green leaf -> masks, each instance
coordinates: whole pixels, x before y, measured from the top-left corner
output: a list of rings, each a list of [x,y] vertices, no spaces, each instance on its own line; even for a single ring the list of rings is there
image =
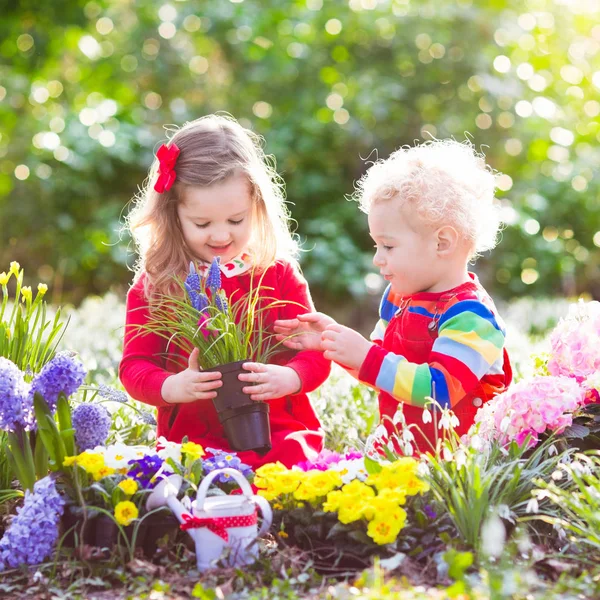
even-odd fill
[[[63,392],[61,392],[58,398],[56,411],[58,419],[60,434],[64,444],[66,456],[73,456],[76,454],[74,430],[72,426],[71,411],[68,400]]]

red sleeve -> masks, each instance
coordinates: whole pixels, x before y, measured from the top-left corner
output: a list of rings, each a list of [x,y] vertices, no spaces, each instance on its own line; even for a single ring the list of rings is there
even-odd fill
[[[119,377],[127,392],[135,399],[153,406],[173,406],[163,400],[161,393],[163,383],[172,374],[165,369],[166,360],[163,355],[166,348],[166,343],[159,335],[151,333],[140,333],[138,326],[146,324],[148,320],[148,309],[143,287],[144,276],[127,293],[125,333],[123,356],[119,366]]]
[[[302,313],[315,311],[306,280],[293,265],[287,263],[283,265],[280,282],[280,299],[298,303],[299,305],[291,303],[284,306],[279,310],[281,319],[292,319]],[[296,353],[284,364],[297,372],[300,378],[302,386],[299,393],[311,392],[321,385],[328,377],[331,369],[331,362],[323,357],[322,352],[314,351],[301,351]]]

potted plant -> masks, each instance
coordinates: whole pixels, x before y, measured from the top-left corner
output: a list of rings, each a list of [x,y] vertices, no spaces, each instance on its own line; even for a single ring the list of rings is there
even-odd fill
[[[151,309],[149,322],[140,328],[159,335],[187,353],[195,346],[199,351],[199,367],[204,370],[221,371],[223,384],[213,402],[228,441],[234,451],[254,450],[260,453],[266,453],[271,447],[269,415],[269,404],[252,400],[242,390],[247,384],[239,380],[238,375],[243,372],[242,365],[248,361],[267,363],[281,342],[276,342],[274,333],[268,332],[264,326],[264,313],[276,306],[288,303],[266,296],[261,277],[255,287],[252,281],[249,293],[243,296],[227,298],[221,287],[219,258],[215,258],[208,270],[205,278],[201,277],[192,262],[185,281],[175,280],[182,290],[180,297],[166,296],[159,298],[158,306]]]

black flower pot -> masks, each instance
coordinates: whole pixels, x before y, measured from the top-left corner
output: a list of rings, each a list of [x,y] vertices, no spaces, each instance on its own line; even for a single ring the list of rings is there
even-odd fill
[[[101,514],[96,519],[95,535],[93,545],[99,548],[106,548],[111,549],[115,546],[124,543],[120,538],[119,527],[113,519],[107,515]],[[135,541],[135,546],[140,547],[143,545],[146,532],[146,525],[143,521],[138,524],[136,523],[123,528],[129,542],[133,542],[133,536],[137,526],[137,535]]]
[[[95,535],[96,518],[88,518],[85,525],[85,530],[83,526],[84,521],[81,513],[68,504],[65,508],[61,521],[61,536],[64,534],[63,545],[70,548],[74,547],[82,542],[87,545],[94,545]]]
[[[269,405],[263,402],[254,402],[246,405],[226,410],[219,414],[219,419],[223,427],[228,441],[232,449],[236,451],[253,450],[260,454],[266,454],[271,448],[271,437],[269,417]]]
[[[145,536],[143,542],[144,555],[148,558],[152,558],[159,547],[165,548],[169,548],[173,546],[180,531],[179,522],[172,513],[162,509],[161,511],[150,515],[144,519],[145,529]]]
[[[221,372],[223,385],[217,390],[217,397],[213,399],[213,403],[231,449],[235,451],[243,451],[252,450],[265,455],[271,448],[271,437],[269,417],[269,405],[263,402],[256,402],[251,400],[248,394],[241,390],[249,384],[238,379],[239,374],[246,372],[242,367],[245,361],[238,361],[215,367],[211,370]]]

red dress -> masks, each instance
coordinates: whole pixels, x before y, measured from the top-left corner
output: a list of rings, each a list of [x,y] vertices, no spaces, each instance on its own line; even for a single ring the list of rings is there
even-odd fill
[[[168,441],[181,442],[184,436],[204,447],[230,450],[211,399],[185,404],[171,404],[164,401],[161,394],[162,385],[169,376],[186,369],[188,356],[182,351],[171,344],[168,357],[164,356],[168,342],[159,335],[152,333],[139,334],[135,327],[148,322],[147,301],[144,294],[144,274],[128,291],[124,350],[119,369],[120,379],[128,393],[135,399],[158,408],[157,436],[164,436]],[[279,461],[289,467],[307,458],[301,444],[292,439],[284,439],[292,432],[302,432],[309,447],[318,453],[322,448],[322,435],[318,432],[320,423],[306,394],[321,385],[328,377],[331,364],[320,352],[310,351],[297,352],[285,350],[275,356],[270,362],[290,367],[298,373],[302,386],[300,392],[290,396],[269,400],[272,450],[262,456],[252,451],[238,453],[239,459],[255,468],[265,463]],[[271,289],[264,293],[273,299],[290,301],[289,304],[271,308],[264,313],[264,324],[268,327],[277,319],[292,319],[298,315],[314,309],[306,281],[290,263],[278,261],[265,272],[261,286]],[[229,277],[222,276],[222,287],[229,298],[235,292],[234,299],[249,292],[251,283],[249,271]]]

